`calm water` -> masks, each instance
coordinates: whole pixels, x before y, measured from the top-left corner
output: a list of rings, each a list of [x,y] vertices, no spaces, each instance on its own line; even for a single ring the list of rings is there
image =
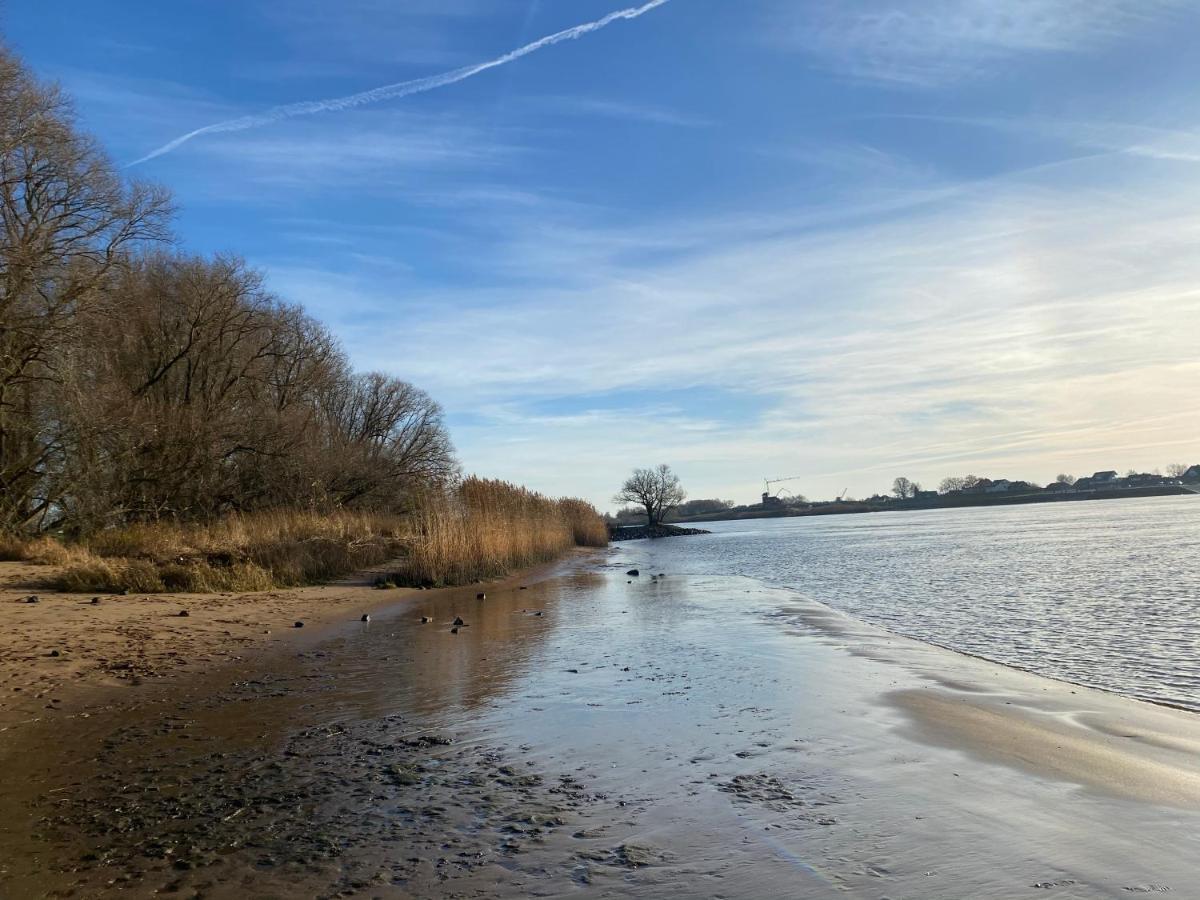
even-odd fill
[[[742,574],[790,588],[896,632],[1054,677],[1200,711],[1200,496],[994,508],[711,523],[712,536],[661,541],[647,547],[655,572]]]

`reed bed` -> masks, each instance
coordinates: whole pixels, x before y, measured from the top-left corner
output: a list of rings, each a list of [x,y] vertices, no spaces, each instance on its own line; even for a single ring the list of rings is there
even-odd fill
[[[108,529],[71,543],[44,536],[29,540],[0,536],[0,558],[24,560],[56,567],[46,584],[58,590],[82,592],[250,592],[320,583],[355,572],[387,565],[394,571],[382,583],[421,585],[465,584],[550,560],[576,546],[606,546],[607,528],[597,511],[582,499],[555,500],[502,481],[469,478],[448,489],[428,492],[416,498],[413,511],[405,515],[344,511],[321,512],[289,510],[230,516],[208,523],[158,522]]]

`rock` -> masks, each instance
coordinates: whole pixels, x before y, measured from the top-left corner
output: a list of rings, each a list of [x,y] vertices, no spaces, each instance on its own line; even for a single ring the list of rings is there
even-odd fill
[[[371,618],[369,614],[363,614],[360,621],[367,623],[371,622]]]
[[[522,586],[519,587],[519,590],[527,590],[527,586],[522,585]]]
[[[61,655],[59,650],[55,649],[50,651],[47,655],[50,657],[58,657]]]
[[[477,593],[477,600],[485,600],[486,598],[486,593],[480,592],[481,593]]]
[[[460,617],[456,617],[453,622],[453,626],[462,626],[465,624],[464,620]]]
[[[92,605],[99,605],[101,601],[99,596],[91,598],[90,603]]]
[[[179,617],[189,617],[190,615],[189,610],[182,610],[176,615]]]
[[[634,568],[627,571],[626,573],[627,575],[636,577],[640,575],[639,569]]]
[[[303,628],[305,624],[301,621],[297,621],[293,624],[295,628]]]
[[[454,634],[458,634],[459,632],[459,627],[455,627],[451,628],[450,633]]]
[[[427,616],[422,616],[420,620],[422,624],[426,624],[430,622],[430,618]]]
[[[543,615],[543,611],[537,611],[533,614],[538,617],[544,616]]]
[[[35,604],[39,602],[38,596],[34,595],[30,595],[25,598],[24,602],[27,604]]]

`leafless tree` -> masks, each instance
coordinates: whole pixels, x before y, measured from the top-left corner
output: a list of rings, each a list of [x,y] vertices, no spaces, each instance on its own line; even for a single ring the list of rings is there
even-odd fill
[[[686,499],[686,492],[682,487],[679,479],[667,464],[661,464],[655,468],[635,469],[633,473],[624,483],[621,489],[613,498],[614,503],[632,503],[644,507],[649,526],[661,525],[666,515]]]
[[[1166,473],[1169,477],[1176,478],[1182,477],[1189,470],[1190,466],[1182,463],[1173,463],[1167,465],[1165,468]]]
[[[91,312],[106,301],[105,286],[136,244],[164,239],[171,204],[160,188],[123,181],[93,140],[76,131],[70,106],[57,87],[39,84],[10,52],[0,47],[0,372],[0,527],[18,528],[44,519],[57,504],[55,473],[71,448],[54,403],[55,387],[61,385]]]
[[[1067,486],[1073,485],[1076,481],[1075,476],[1064,473],[1060,473],[1055,478],[1055,482],[1060,484],[1069,485]]]
[[[892,492],[898,499],[907,499],[915,497],[917,491],[920,490],[920,486],[904,476],[895,478],[893,483]]]

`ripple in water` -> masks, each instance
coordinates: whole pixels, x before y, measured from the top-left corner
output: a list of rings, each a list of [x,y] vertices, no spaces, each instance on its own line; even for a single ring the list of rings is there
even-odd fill
[[[824,603],[900,633],[1057,678],[1200,711],[1200,496],[714,523],[709,523],[714,535],[656,542],[648,546],[657,570],[691,574],[739,574],[795,589]]]

